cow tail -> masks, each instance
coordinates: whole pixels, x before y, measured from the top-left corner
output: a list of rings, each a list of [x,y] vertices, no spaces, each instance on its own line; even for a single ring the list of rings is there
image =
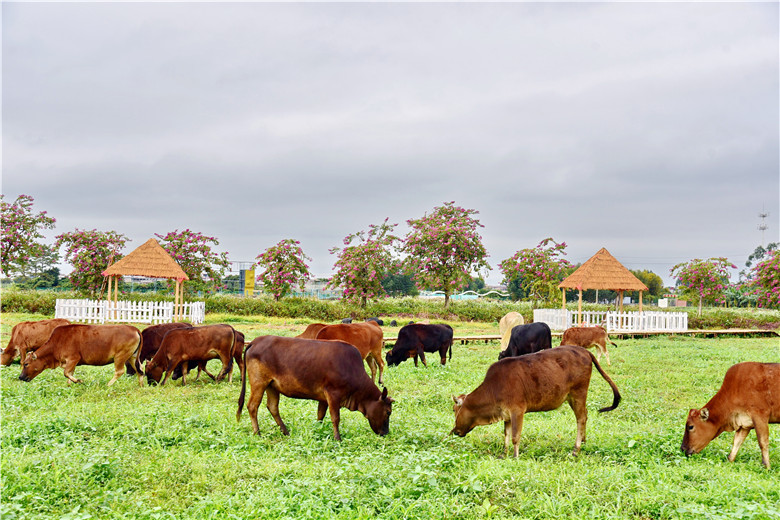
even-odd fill
[[[589,351],[586,351],[590,356],[593,363],[601,375],[610,386],[613,391],[613,402],[611,406],[603,408],[598,410],[600,412],[605,412],[610,411],[616,409],[618,405],[621,400],[621,396],[617,387],[611,378],[605,373],[600,365],[597,360],[594,354]]]
[[[247,364],[246,359],[246,353],[249,348],[245,348],[242,355],[243,359],[243,364],[241,367],[241,391],[239,396],[237,413],[236,414],[237,422],[240,422],[242,411],[244,406],[246,390],[246,368]]]
[[[449,359],[451,362],[452,352],[452,346],[454,341],[452,340],[450,340],[449,345]]]
[[[143,336],[139,331],[139,341],[138,346],[135,353],[135,369],[138,374],[142,374],[144,373],[141,367],[140,357],[142,349],[143,343]]]
[[[233,377],[228,375],[232,374],[233,366],[233,354],[236,347],[236,332],[233,328],[232,333],[232,345],[228,353],[228,360],[224,369],[224,373],[223,380],[225,376],[226,377]]]

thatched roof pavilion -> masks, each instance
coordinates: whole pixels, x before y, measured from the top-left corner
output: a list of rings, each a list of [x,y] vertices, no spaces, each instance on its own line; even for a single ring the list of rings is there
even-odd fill
[[[154,238],[149,240],[121,259],[107,268],[102,274],[108,278],[108,289],[109,299],[111,299],[112,279],[114,280],[114,302],[118,296],[118,277],[123,276],[143,276],[153,278],[171,279],[176,281],[174,306],[177,310],[182,298],[182,283],[190,278],[187,275],[171,256],[159,244]]]
[[[623,292],[628,291],[639,291],[640,313],[642,309],[642,291],[649,290],[640,280],[608,252],[606,248],[602,248],[592,257],[583,264],[573,273],[561,282],[558,287],[563,290],[563,305],[565,309],[565,290],[570,289],[579,289],[579,312],[581,316],[582,296],[582,291],[590,289],[616,291],[620,293],[620,306],[622,311]]]

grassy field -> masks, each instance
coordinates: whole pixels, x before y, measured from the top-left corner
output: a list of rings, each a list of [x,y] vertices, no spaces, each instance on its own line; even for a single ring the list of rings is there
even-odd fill
[[[498,343],[455,345],[452,362],[443,367],[434,359],[427,369],[409,362],[386,370],[386,384],[395,402],[388,437],[376,436],[360,413],[342,410],[341,443],[333,441],[330,422],[316,422],[316,403],[282,398],[280,410],[292,434],[284,438],[263,405],[260,410],[260,436],[253,436],[246,411],[240,424],[234,419],[241,382],[216,384],[206,379],[181,387],[179,381],[160,387],[138,387],[135,378],[125,377],[107,389],[112,367],[77,367],[76,374],[84,384],[68,384],[60,369],[46,371],[29,383],[18,381],[18,364],[0,370],[2,394],[0,518],[131,518],[152,519],[209,518],[693,518],[780,518],[780,429],[770,426],[770,471],[763,468],[753,432],[732,465],[725,460],[734,434],[725,433],[698,455],[687,459],[679,449],[688,408],[702,406],[717,390],[728,367],[740,361],[780,361],[779,339],[702,339],[663,337],[654,339],[622,340],[611,350],[612,366],[606,368],[624,397],[617,410],[600,415],[595,410],[611,403],[611,390],[594,369],[589,398],[588,441],[577,458],[570,455],[577,429],[570,408],[526,415],[519,459],[503,459],[503,424],[478,427],[463,439],[448,434],[454,423],[450,396],[474,390],[497,355]],[[296,335],[309,321],[209,315],[209,323],[228,322],[251,338],[261,334]],[[451,323],[458,335],[496,333],[493,323]],[[2,340],[4,346],[15,322],[46,317],[3,313]],[[398,329],[385,327],[385,336],[394,336]]]

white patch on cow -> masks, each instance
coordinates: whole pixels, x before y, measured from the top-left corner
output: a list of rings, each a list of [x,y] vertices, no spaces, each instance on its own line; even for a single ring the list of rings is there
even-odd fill
[[[745,428],[747,429],[754,428],[754,424],[752,418],[747,413],[743,412],[735,412],[731,419],[732,426],[736,429]]]

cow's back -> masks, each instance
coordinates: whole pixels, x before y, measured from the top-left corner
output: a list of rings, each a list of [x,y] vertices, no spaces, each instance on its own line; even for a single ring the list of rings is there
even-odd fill
[[[730,367],[725,374],[721,388],[711,401],[721,400],[730,404],[735,410],[748,412],[757,411],[768,417],[770,423],[780,422],[780,363],[743,362]]]
[[[499,361],[490,366],[483,382],[474,393],[479,391],[487,395],[493,394],[507,403],[522,404],[528,412],[553,410],[559,407],[573,388],[584,386],[585,390],[589,385],[592,369],[592,357],[588,352],[580,347],[565,346],[516,357],[510,357]]]
[[[174,323],[168,323],[149,326],[142,331],[143,342],[141,352],[139,357],[141,362],[151,359],[158,351],[165,335],[172,330],[184,328],[192,328],[191,324],[187,322],[178,322]]]
[[[316,339],[318,334],[320,330],[327,326],[327,324],[321,323],[313,323],[308,325],[304,332],[297,336],[298,338],[309,339]]]
[[[141,332],[136,328],[129,325],[96,325],[70,324],[56,327],[47,341],[35,354],[39,357],[51,355],[56,359],[61,360],[78,356],[81,360],[80,364],[93,365],[102,365],[110,363],[119,354],[132,353],[141,345]]]
[[[328,325],[320,330],[317,335],[316,339],[325,340],[338,340],[343,341],[357,348],[364,358],[378,345],[381,352],[383,334],[381,328],[374,322],[360,322],[362,323],[340,324]]]

